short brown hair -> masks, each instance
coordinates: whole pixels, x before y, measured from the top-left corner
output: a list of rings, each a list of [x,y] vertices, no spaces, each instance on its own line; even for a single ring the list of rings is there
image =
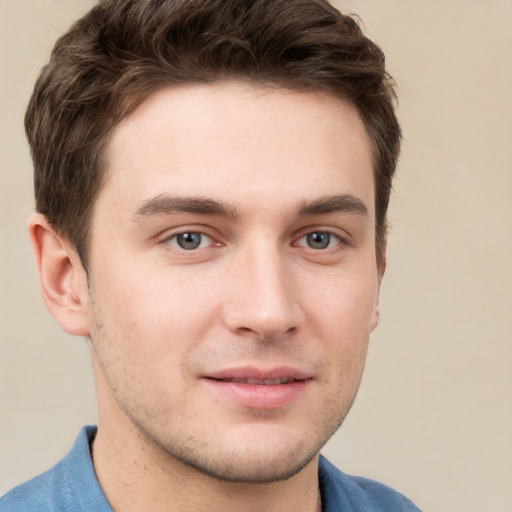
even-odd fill
[[[398,157],[401,135],[394,109],[395,98],[392,81],[385,69],[384,55],[380,48],[365,36],[353,18],[342,14],[325,0],[102,0],[57,41],[48,64],[41,71],[26,113],[25,124],[34,164],[36,207],[57,231],[73,243],[86,267],[88,236],[94,201],[101,188],[106,165],[105,150],[114,127],[157,88],[190,83],[212,83],[232,78],[245,80],[260,86],[268,86],[300,91],[326,91],[354,105],[367,128],[374,160],[377,253],[381,255],[386,239],[386,220],[392,180]]]

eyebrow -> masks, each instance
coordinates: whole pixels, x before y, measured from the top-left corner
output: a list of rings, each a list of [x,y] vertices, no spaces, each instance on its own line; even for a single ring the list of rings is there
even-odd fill
[[[155,215],[163,215],[175,213],[186,213],[204,215],[211,215],[229,218],[234,220],[240,216],[236,207],[231,205],[204,197],[181,197],[165,195],[159,195],[144,202],[136,211],[134,217],[135,221],[139,221],[147,217]],[[368,209],[360,199],[352,195],[335,195],[301,203],[297,209],[297,217],[303,217],[340,212],[355,213],[363,217],[368,218]]]
[[[162,215],[176,213],[185,213],[205,215],[214,215],[234,219],[239,216],[236,207],[203,197],[181,197],[165,195],[159,195],[144,202],[137,210],[134,216],[135,220],[141,220],[146,217],[154,215]]]
[[[369,215],[368,209],[365,205],[362,200],[352,195],[346,194],[348,195],[337,195],[329,196],[316,200],[303,202],[298,208],[297,213],[299,217],[310,216],[340,212],[355,213],[363,217],[367,218]]]

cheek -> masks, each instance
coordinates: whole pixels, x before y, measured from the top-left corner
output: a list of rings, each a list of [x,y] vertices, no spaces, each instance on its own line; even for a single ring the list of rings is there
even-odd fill
[[[170,359],[176,364],[181,354],[189,351],[203,338],[216,317],[219,298],[215,296],[215,288],[198,289],[198,282],[191,282],[189,276],[174,272],[160,272],[156,275],[150,271],[142,275],[128,271],[122,272],[113,271],[108,276],[104,273],[94,282],[102,284],[93,286],[92,292],[95,303],[95,322],[104,325],[105,332],[101,337],[109,339],[108,344],[122,345],[122,358],[135,360],[150,359],[163,363]]]
[[[313,335],[322,341],[329,358],[333,363],[332,367],[337,379],[349,379],[357,385],[364,367],[370,334],[374,326],[375,321],[378,282],[376,278],[364,278],[352,280],[340,278],[331,281],[336,284],[331,284],[321,293],[316,293],[316,300],[312,298],[309,302],[310,306],[307,321]]]
[[[378,279],[370,274],[361,274],[348,276],[338,275],[323,281],[324,287],[319,286],[318,281],[309,283],[304,309],[309,310],[310,320],[316,324],[316,329],[325,330],[331,330],[332,337],[350,340],[371,332],[376,310],[378,291]]]

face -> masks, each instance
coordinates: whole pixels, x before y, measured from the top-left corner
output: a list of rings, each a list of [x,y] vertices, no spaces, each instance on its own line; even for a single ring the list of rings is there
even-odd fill
[[[134,431],[164,458],[228,481],[263,482],[287,478],[314,459],[321,447],[340,425],[354,399],[363,370],[369,336],[377,322],[379,274],[375,249],[374,188],[369,144],[361,121],[355,111],[329,95],[254,88],[240,83],[225,83],[213,86],[190,86],[157,92],[115,130],[110,146],[107,179],[95,205],[91,234],[87,320],[100,404],[99,427],[119,432]]]

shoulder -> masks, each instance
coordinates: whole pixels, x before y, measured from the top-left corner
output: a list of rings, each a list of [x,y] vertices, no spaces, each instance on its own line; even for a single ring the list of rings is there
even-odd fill
[[[47,512],[59,512],[65,510],[74,511],[71,489],[70,490],[67,484],[62,460],[56,466],[28,481],[14,488],[4,496],[0,498],[0,512],[19,512],[37,510],[43,510]]]
[[[52,468],[38,476],[14,488],[4,496],[0,498],[0,512],[31,512],[35,511],[54,512],[75,512],[93,510],[100,512],[112,512],[96,479],[90,455],[90,443],[96,432],[96,427],[84,427],[79,434],[75,443],[68,455]]]
[[[376,512],[421,512],[418,508],[406,497],[393,489],[381,483],[366,478],[348,475],[342,472],[323,457],[320,457],[319,468],[319,475],[324,503],[324,512],[334,512],[345,509],[353,511]]]

